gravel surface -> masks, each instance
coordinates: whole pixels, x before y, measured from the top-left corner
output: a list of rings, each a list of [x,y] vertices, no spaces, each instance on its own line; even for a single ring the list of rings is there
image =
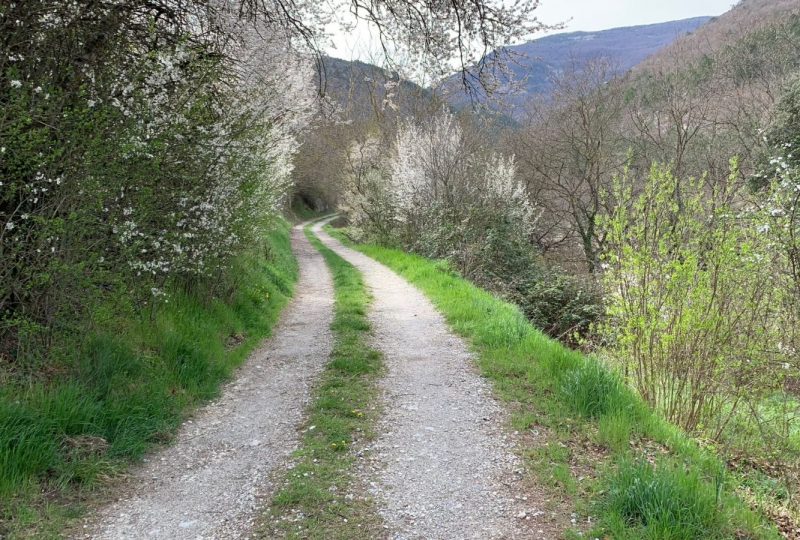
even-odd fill
[[[388,371],[381,383],[385,413],[377,429],[379,436],[366,455],[360,475],[377,501],[390,539],[444,539],[555,538],[553,532],[537,518],[546,514],[536,505],[543,502],[527,495],[523,487],[521,462],[514,452],[515,440],[505,429],[506,419],[503,410],[493,397],[489,383],[478,374],[466,344],[449,331],[444,320],[423,294],[386,267],[366,256],[344,246],[315,226],[315,231],[325,244],[360,270],[375,298],[370,316],[374,331],[375,347],[383,352]]]
[[[271,494],[270,473],[285,464],[298,443],[297,427],[306,408],[312,384],[328,359],[332,344],[329,328],[333,313],[333,287],[330,274],[322,258],[306,239],[298,225],[292,232],[292,244],[300,265],[300,275],[295,297],[286,308],[270,339],[243,365],[216,401],[201,409],[183,425],[174,444],[152,455],[134,471],[130,489],[118,501],[103,508],[87,522],[78,538],[124,539],[145,538],[152,539],[245,538],[249,536],[261,499]]]

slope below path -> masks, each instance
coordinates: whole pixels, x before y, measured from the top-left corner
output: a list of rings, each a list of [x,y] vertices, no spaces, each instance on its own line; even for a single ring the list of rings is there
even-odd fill
[[[118,501],[105,507],[85,525],[84,531],[75,536],[106,539],[158,539],[237,538],[249,536],[261,499],[271,493],[270,473],[283,465],[298,443],[297,427],[310,398],[309,394],[315,378],[328,360],[332,345],[329,329],[333,313],[333,287],[330,274],[321,255],[311,246],[299,226],[292,230],[292,246],[301,268],[295,297],[286,308],[270,339],[239,369],[233,381],[224,388],[219,399],[198,411],[181,429],[174,444],[152,455],[134,472],[130,488]]]
[[[423,294],[385,266],[362,254],[344,246],[321,230],[322,224],[316,224],[313,230],[325,244],[360,270],[374,298],[370,318],[374,333],[374,347],[382,352],[389,372],[381,382],[385,413],[377,429],[379,437],[367,451],[360,477],[375,498],[390,539],[434,539],[553,538],[552,534],[539,528],[537,517],[544,513],[523,495],[521,465],[512,450],[514,443],[503,428],[506,419],[502,409],[493,397],[489,383],[478,374],[466,344],[448,329],[443,319]]]

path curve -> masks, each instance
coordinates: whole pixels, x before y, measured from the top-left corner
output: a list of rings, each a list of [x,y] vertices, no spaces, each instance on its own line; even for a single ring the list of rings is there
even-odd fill
[[[374,331],[374,347],[382,351],[389,372],[381,383],[384,415],[376,431],[380,434],[372,447],[367,449],[367,463],[360,475],[377,501],[390,537],[397,539],[466,539],[539,538],[542,531],[532,530],[524,518],[531,512],[530,504],[520,496],[522,471],[518,457],[512,451],[514,444],[503,428],[506,420],[503,410],[493,397],[489,383],[478,374],[467,344],[449,330],[443,318],[423,294],[384,265],[344,245],[324,232],[318,223],[313,230],[325,244],[360,270],[374,297],[370,318]]]
[[[157,539],[240,538],[249,536],[262,499],[274,490],[269,478],[271,472],[285,464],[298,443],[297,429],[310,398],[311,385],[329,358],[332,345],[330,330],[333,314],[333,286],[330,273],[321,255],[310,245],[299,225],[292,230],[292,246],[300,266],[300,275],[294,298],[285,309],[269,340],[238,370],[233,380],[225,386],[219,399],[201,409],[183,425],[174,444],[150,456],[133,474],[133,487],[120,500],[105,507],[87,523],[78,537],[106,539]]]

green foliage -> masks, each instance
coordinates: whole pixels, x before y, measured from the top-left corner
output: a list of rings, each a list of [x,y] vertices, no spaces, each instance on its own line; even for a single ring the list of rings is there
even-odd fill
[[[114,319],[103,317],[102,325],[80,337],[62,337],[58,357],[51,358],[48,364],[58,370],[53,378],[35,374],[26,379],[8,379],[0,391],[0,535],[11,534],[25,528],[25,515],[34,522],[26,525],[36,531],[53,510],[40,499],[42,491],[66,498],[91,487],[156,445],[169,439],[190,408],[215,395],[220,385],[270,331],[293,288],[298,271],[291,252],[287,227],[282,225],[266,239],[269,257],[250,252],[236,260],[236,270],[226,277],[227,293],[224,301],[203,287],[170,290],[170,301],[157,307],[150,316],[119,312],[118,306],[108,308]],[[234,336],[242,344],[229,348],[227,341]]]
[[[703,426],[715,435],[726,423],[725,406],[762,395],[779,384],[782,374],[774,369],[781,358],[772,344],[780,340],[780,329],[773,316],[785,293],[773,280],[773,261],[776,255],[766,234],[751,217],[734,209],[731,200],[737,173],[735,167],[728,182],[705,183],[703,179],[679,179],[666,168],[654,166],[635,197],[631,197],[633,182],[625,176],[615,185],[615,200],[633,200],[630,205],[619,205],[604,224],[608,248],[603,258],[607,267],[603,280],[608,297],[608,321],[600,330],[610,345],[609,354],[634,384],[640,395],[672,421],[690,430]]]

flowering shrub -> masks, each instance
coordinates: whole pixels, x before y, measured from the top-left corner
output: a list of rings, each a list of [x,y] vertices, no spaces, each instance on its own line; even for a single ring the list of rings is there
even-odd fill
[[[380,241],[398,243],[429,256],[457,260],[459,269],[471,278],[485,273],[480,268],[494,263],[487,251],[492,249],[493,232],[501,231],[506,245],[530,251],[528,238],[535,226],[536,216],[523,187],[516,179],[514,159],[486,150],[484,144],[461,127],[455,117],[447,113],[441,113],[424,126],[408,122],[400,126],[392,150],[388,153],[374,137],[352,148],[350,161],[354,164],[346,181],[346,195],[344,205],[354,227],[364,235]]]
[[[29,332],[45,337],[55,324],[89,305],[94,294],[123,293],[148,304],[164,297],[164,284],[171,280],[189,281],[219,276],[242,250],[259,242],[288,192],[296,135],[307,123],[313,99],[310,64],[288,49],[288,43],[263,38],[276,33],[241,20],[223,4],[214,9],[203,2],[186,2],[173,11],[148,1],[83,3],[36,0],[4,4],[0,15],[0,207],[0,354],[17,357],[31,341],[21,334]]]
[[[387,151],[377,138],[369,138],[352,146],[349,153],[350,170],[345,179],[346,191],[343,205],[355,235],[363,239],[399,246],[433,258],[446,260],[462,275],[487,288],[499,292],[518,304],[532,321],[549,334],[569,342],[575,334],[585,333],[600,314],[599,296],[593,287],[544,265],[532,241],[539,214],[517,177],[514,158],[488,150],[488,144],[451,114],[441,113],[425,124],[405,123],[400,126],[391,151]]]

